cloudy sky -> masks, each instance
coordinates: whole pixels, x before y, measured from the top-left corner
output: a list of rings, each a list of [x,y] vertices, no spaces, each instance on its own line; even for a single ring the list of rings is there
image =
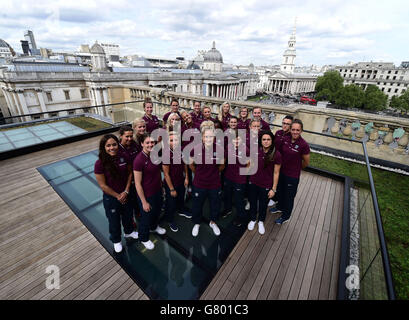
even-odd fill
[[[44,47],[64,51],[76,51],[80,44],[92,44],[96,41],[120,44],[121,55],[133,54],[169,57],[184,56],[188,59],[194,58],[199,50],[208,50],[215,40],[217,49],[221,52],[225,63],[265,65],[279,64],[297,16],[297,65],[308,65],[343,64],[349,61],[389,61],[398,64],[409,59],[409,7],[406,0],[371,1],[361,0],[289,0],[285,1],[279,0],[200,0],[196,1],[178,0],[135,1],[127,0],[70,0],[38,1],[1,0],[0,21],[0,38],[8,42],[16,51],[21,52],[20,40],[24,38],[24,30],[31,29],[34,33],[38,47]]]

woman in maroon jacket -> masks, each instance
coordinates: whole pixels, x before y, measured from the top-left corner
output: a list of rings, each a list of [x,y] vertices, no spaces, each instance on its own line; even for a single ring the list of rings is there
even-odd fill
[[[102,137],[99,146],[99,157],[94,166],[94,172],[98,183],[103,192],[103,203],[109,226],[110,238],[114,245],[115,252],[118,253],[122,251],[121,234],[121,222],[124,229],[126,239],[138,239],[138,233],[133,231],[132,216],[132,208],[128,197],[131,185],[131,180],[132,176],[130,159],[127,154],[119,151],[119,140],[114,134],[107,134]]]
[[[257,170],[255,174],[250,176],[249,182],[250,220],[248,227],[249,231],[253,230],[258,216],[258,229],[260,234],[264,234],[265,230],[264,223],[266,215],[268,201],[274,196],[277,190],[278,181],[280,173],[280,169],[282,162],[280,151],[275,150],[274,143],[274,134],[270,131],[262,131],[260,135],[259,147],[257,157],[257,163],[251,163],[251,166],[257,165]],[[258,209],[258,215],[257,214],[257,207]]]

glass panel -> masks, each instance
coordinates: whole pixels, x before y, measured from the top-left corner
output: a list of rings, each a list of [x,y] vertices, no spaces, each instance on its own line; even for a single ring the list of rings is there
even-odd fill
[[[29,139],[20,141],[13,141],[13,143],[17,149],[18,148],[23,147],[35,144],[41,143],[44,141],[42,141],[38,138],[33,138]]]
[[[199,235],[196,239],[191,236],[193,225],[192,220],[176,215],[175,221],[180,229],[177,233],[173,232],[164,224],[168,231],[165,237],[151,234],[150,239],[155,243],[155,250],[149,251],[138,241],[126,245],[123,239],[124,251],[121,255],[114,255],[116,260],[138,284],[151,299],[198,299],[205,288],[222,264],[240,237],[241,233],[233,233],[227,226],[227,221],[222,223],[222,233],[219,237],[215,236],[206,221],[202,223]],[[98,150],[94,151],[38,168],[39,172],[44,176],[80,219],[109,252],[113,254],[113,247],[109,238],[108,223],[102,203],[102,192],[97,184],[93,170]],[[204,209],[204,217],[208,216],[208,204]]]
[[[29,139],[35,137],[31,132],[22,132],[22,133],[15,135],[8,135],[9,139],[13,142],[18,141]]]
[[[59,139],[67,137],[62,133],[60,133],[56,132],[51,135],[42,136],[41,139],[44,141],[50,141]]]
[[[9,139],[8,138],[4,136],[0,136],[0,144],[5,143],[9,143]]]
[[[9,150],[14,149],[14,146],[10,143],[3,143],[5,144],[0,144],[0,151],[5,151]]]

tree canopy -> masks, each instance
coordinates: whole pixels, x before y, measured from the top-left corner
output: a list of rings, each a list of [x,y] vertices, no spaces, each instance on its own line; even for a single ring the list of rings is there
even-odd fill
[[[324,75],[317,78],[317,82],[315,88],[316,92],[317,92],[316,96],[317,100],[327,100],[334,103],[337,96],[338,92],[343,86],[343,79],[338,72],[339,71],[331,70],[324,73]]]

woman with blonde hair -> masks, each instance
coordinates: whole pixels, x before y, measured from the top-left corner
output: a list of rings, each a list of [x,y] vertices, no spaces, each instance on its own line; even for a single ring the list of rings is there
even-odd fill
[[[180,129],[181,123],[181,118],[179,114],[180,113],[170,113],[166,122],[166,127],[165,127],[168,132],[171,131],[178,131],[177,128],[178,125]]]
[[[228,128],[228,124],[230,119],[232,115],[230,113],[230,106],[229,102],[226,101],[220,106],[219,113],[217,117],[217,119],[221,122],[222,126],[222,130],[224,131]]]
[[[141,118],[137,118],[133,121],[132,125],[133,133],[133,137],[135,141],[140,147],[141,145],[140,140],[140,139],[146,132],[146,122]],[[142,150],[141,146],[140,150]]]
[[[200,126],[200,132],[203,132],[204,129],[213,129],[213,130],[215,129],[214,122],[209,120],[205,121],[203,121]]]
[[[237,123],[237,129],[245,129],[249,130],[250,126],[250,122],[249,115],[247,107],[242,107],[240,110]]]

